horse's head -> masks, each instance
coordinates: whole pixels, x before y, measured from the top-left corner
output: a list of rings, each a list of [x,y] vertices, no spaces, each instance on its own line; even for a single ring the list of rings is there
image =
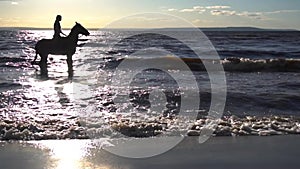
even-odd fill
[[[87,36],[90,35],[89,31],[80,24],[76,22],[76,25],[73,27],[74,31],[75,29],[77,33],[80,34]]]

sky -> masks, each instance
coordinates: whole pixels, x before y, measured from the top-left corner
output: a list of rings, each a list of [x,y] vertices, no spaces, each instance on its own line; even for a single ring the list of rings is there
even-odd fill
[[[182,18],[186,20],[197,27],[222,27],[245,26],[281,29],[296,29],[300,30],[300,0],[0,0],[0,27],[25,27],[52,28],[56,15],[59,14],[63,16],[61,24],[63,28],[69,28],[73,26],[75,21],[79,22],[86,27],[91,28],[101,28],[105,27],[112,22],[126,16],[147,12],[163,13]],[[181,27],[170,20],[155,18],[135,17],[128,21],[128,27],[134,27],[138,28],[145,27]]]

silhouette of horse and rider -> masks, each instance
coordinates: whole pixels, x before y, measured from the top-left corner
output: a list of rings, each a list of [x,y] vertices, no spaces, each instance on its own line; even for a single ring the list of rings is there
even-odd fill
[[[79,34],[85,35],[86,36],[90,35],[90,34],[86,28],[85,28],[80,24],[76,22],[75,27],[74,25],[69,34],[69,36],[64,34],[61,29],[60,22],[63,18],[59,15],[57,15],[54,25],[54,34],[53,39],[43,39],[37,42],[37,43],[35,47],[36,53],[35,57],[32,63],[35,63],[36,60],[38,55],[40,55],[41,59],[39,63],[40,71],[42,76],[46,76],[48,75],[47,64],[48,56],[49,54],[54,55],[67,55],[67,60],[68,70],[69,76],[73,76],[73,65],[72,57],[75,52],[76,52],[76,48],[78,45],[79,38]],[[65,36],[66,37],[60,37],[61,34],[65,35]]]

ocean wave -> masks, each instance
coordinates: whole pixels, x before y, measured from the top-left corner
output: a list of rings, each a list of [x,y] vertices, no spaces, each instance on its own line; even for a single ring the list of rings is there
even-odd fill
[[[230,72],[300,72],[300,59],[288,59],[284,58],[272,59],[256,59],[233,57],[228,57],[224,59],[218,60],[207,59],[191,58],[186,57],[181,59],[189,66],[189,68],[194,71],[206,71],[205,65],[212,64],[222,64],[225,71]],[[124,59],[133,61],[142,60],[140,59],[149,60],[169,59],[172,60],[175,58],[169,57],[163,57],[159,58],[149,57],[138,58],[140,57],[130,58],[125,58],[119,56],[115,57],[108,57],[104,58],[104,62],[100,62],[99,68],[115,69]],[[31,67],[28,59],[20,57],[19,58],[11,57],[2,57],[0,63],[0,67]]]
[[[200,71],[204,71],[206,70],[203,64],[205,62],[210,62],[214,64],[222,64],[225,71],[232,72],[300,72],[300,59],[252,59],[246,58],[228,57],[230,58],[226,58],[219,61],[213,60],[205,60],[186,58],[181,59],[190,66],[189,67],[193,70]]]
[[[225,72],[226,71],[230,71],[251,72],[261,72],[259,71],[266,72],[299,72],[300,70],[300,60],[298,59],[258,59],[238,58],[225,58],[221,63],[223,64]]]
[[[4,88],[5,89],[9,88],[10,89],[22,87],[22,85],[18,83],[4,82],[0,82],[0,90]]]
[[[27,59],[19,57],[20,58],[14,57],[1,57],[0,63],[4,63],[11,62],[15,63],[19,62],[23,62],[27,61]]]
[[[300,72],[300,59],[254,59],[244,58],[230,57],[220,60],[216,60],[206,59],[202,60],[198,58],[181,58],[189,67],[192,71],[207,71],[203,63],[216,64],[222,64],[225,71],[232,72]],[[116,68],[125,58],[119,58],[116,59],[111,57],[105,60],[104,64],[99,67],[104,68],[112,69]],[[126,60],[130,60],[134,61],[142,59],[153,60],[159,60],[159,58],[126,58]],[[170,59],[170,61],[174,58],[170,57],[160,58],[163,59]]]
[[[32,67],[31,62],[30,64],[30,59],[26,58],[25,59],[26,55],[25,57],[21,56],[22,57],[2,57],[0,61],[0,68],[19,68]]]
[[[130,118],[123,118],[118,116],[112,117],[106,125],[102,123],[84,120],[76,117],[69,118],[69,121],[60,120],[59,118],[55,119],[56,118],[41,120],[22,121],[15,119],[1,118],[0,127],[0,140],[37,140],[60,139],[86,139],[115,137],[125,137],[119,134],[122,134],[128,137],[154,137],[163,134],[171,136],[179,131],[186,131],[186,136],[199,136],[202,131],[213,130],[213,136],[246,136],[253,135],[266,136],[277,135],[300,134],[300,129],[299,118],[295,117],[272,116],[268,117],[262,117],[248,116],[244,118],[240,118],[236,116],[226,116],[221,119],[215,119],[203,118],[193,121],[186,122],[190,127],[182,129],[178,122],[182,120],[177,117],[165,117],[149,118],[149,120],[144,122],[140,121],[134,121]]]

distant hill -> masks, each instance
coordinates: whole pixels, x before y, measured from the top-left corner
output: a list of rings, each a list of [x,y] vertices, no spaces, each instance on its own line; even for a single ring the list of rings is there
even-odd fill
[[[295,29],[267,29],[252,27],[222,27],[218,28],[212,27],[214,28],[199,28],[203,31],[247,31],[249,32],[254,31],[252,32],[257,31],[299,31]]]
[[[200,30],[205,32],[206,31],[236,31],[234,32],[241,31],[250,32],[267,31],[298,31],[300,30],[292,29],[268,29],[252,27],[206,27],[204,28],[199,28]],[[165,31],[169,30],[176,31],[188,31],[196,28],[158,28],[158,30],[162,30]]]

